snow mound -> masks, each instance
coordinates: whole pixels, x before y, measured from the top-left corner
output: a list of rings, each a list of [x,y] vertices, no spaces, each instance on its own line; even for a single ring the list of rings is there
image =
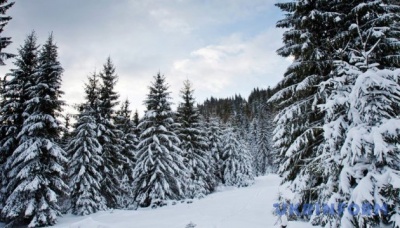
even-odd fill
[[[88,217],[78,222],[73,223],[68,227],[71,228],[111,228],[111,226],[108,226],[102,223],[95,221],[92,217]]]

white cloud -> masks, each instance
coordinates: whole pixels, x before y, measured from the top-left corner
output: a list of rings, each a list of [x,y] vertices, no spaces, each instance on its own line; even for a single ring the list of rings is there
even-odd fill
[[[188,58],[180,59],[175,61],[172,68],[169,73],[178,81],[182,81],[187,78],[193,82],[198,95],[199,100],[212,96],[231,96],[235,93],[240,93],[245,96],[249,94],[252,88],[257,87],[265,88],[269,86],[273,86],[281,79],[284,72],[289,63],[283,58],[278,56],[275,51],[281,45],[279,40],[274,40],[278,31],[274,29],[272,29],[249,39],[245,39],[237,35],[234,35],[222,40],[219,44],[211,45],[192,51]],[[179,83],[175,84],[178,88]]]
[[[193,81],[198,101],[202,102],[204,98],[212,96],[222,97],[240,93],[246,96],[254,86],[264,87],[276,84],[288,62],[274,53],[280,45],[281,35],[274,27],[278,9],[274,6],[275,0],[209,0],[205,1],[191,0],[140,0],[118,1],[86,1],[74,0],[64,1],[42,0],[40,1],[20,1],[9,11],[14,18],[5,29],[5,35],[10,35],[15,43],[5,50],[16,54],[16,48],[23,43],[26,34],[35,29],[39,37],[39,43],[43,43],[50,31],[53,31],[59,47],[61,63],[65,70],[63,82],[64,98],[71,104],[83,101],[83,84],[90,73],[100,70],[107,57],[111,56],[115,64],[120,78],[117,87],[122,99],[130,98],[133,109],[144,110],[142,103],[148,91],[148,86],[158,71],[165,74],[173,92],[174,102],[178,103],[177,96],[184,79],[188,78]],[[12,65],[8,60],[8,65],[0,69],[0,75],[4,75]]]
[[[188,34],[193,30],[186,20],[183,19],[178,17],[177,16],[166,9],[153,9],[155,10],[150,10],[149,14],[156,20],[159,26],[163,31],[170,32],[177,32],[185,34]]]

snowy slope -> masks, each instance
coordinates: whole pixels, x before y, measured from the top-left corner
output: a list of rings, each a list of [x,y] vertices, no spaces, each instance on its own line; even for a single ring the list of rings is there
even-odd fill
[[[68,215],[60,218],[58,224],[54,227],[61,228],[111,228],[115,227],[128,228],[183,228],[191,222],[197,225],[196,228],[258,228],[279,227],[274,225],[276,218],[272,214],[273,206],[279,187],[279,177],[275,175],[270,175],[263,177],[257,178],[255,185],[247,188],[226,188],[203,199],[194,202],[190,204],[186,203],[168,206],[156,209],[141,209],[137,211],[127,211],[117,210],[97,213],[92,215],[83,217]],[[289,222],[289,227],[304,228],[313,227],[305,223],[293,222]]]

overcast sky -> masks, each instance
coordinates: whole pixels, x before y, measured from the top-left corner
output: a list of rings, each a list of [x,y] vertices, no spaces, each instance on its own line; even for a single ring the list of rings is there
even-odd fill
[[[131,102],[132,109],[138,109],[142,116],[144,108],[142,104],[154,75],[159,71],[166,76],[175,105],[180,102],[179,92],[186,78],[193,82],[197,102],[202,102],[209,97],[228,97],[238,93],[246,98],[254,87],[264,88],[275,85],[281,78],[290,61],[277,55],[276,51],[281,45],[282,30],[275,28],[276,21],[282,18],[282,13],[274,4],[279,0],[93,0],[20,0],[6,13],[13,17],[2,35],[11,36],[14,43],[7,48],[7,52],[17,53],[17,49],[22,45],[26,35],[35,30],[41,45],[52,31],[59,50],[60,60],[64,69],[63,81],[64,99],[70,104],[83,102],[83,84],[90,73],[101,70],[108,56],[112,58],[119,76],[117,87],[121,100],[128,98]],[[13,65],[10,59],[6,66],[0,68],[0,74],[4,75]]]

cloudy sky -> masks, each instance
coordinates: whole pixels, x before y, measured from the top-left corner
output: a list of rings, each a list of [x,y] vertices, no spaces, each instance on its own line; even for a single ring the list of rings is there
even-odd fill
[[[174,104],[179,102],[179,92],[184,79],[189,79],[194,85],[196,99],[200,103],[210,96],[219,97],[227,97],[238,93],[246,98],[254,87],[264,88],[275,85],[282,77],[283,72],[290,62],[276,54],[276,49],[281,46],[281,36],[283,31],[275,28],[276,21],[282,18],[282,13],[273,4],[280,0],[120,0],[116,1],[106,0],[20,0],[6,13],[13,17],[2,35],[12,37],[14,43],[5,50],[15,53],[26,37],[32,30],[36,31],[39,43],[43,43],[52,31],[59,48],[60,60],[64,69],[63,88],[66,94],[64,98],[69,104],[80,103],[83,98],[83,84],[90,73],[101,70],[107,57],[111,56],[119,76],[119,81],[117,86],[121,99],[129,98],[133,109],[138,109],[142,115],[144,108],[142,104],[154,75],[159,71],[165,75],[170,86]],[[13,65],[10,59],[6,66],[0,68],[0,75],[4,75]]]

